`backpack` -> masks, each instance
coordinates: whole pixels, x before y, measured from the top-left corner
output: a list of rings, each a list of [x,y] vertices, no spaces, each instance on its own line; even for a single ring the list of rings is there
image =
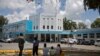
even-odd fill
[[[50,55],[54,55],[53,56],[55,55],[55,49],[51,49],[50,51]]]
[[[33,43],[34,47],[37,47],[39,45],[39,41],[34,41]]]

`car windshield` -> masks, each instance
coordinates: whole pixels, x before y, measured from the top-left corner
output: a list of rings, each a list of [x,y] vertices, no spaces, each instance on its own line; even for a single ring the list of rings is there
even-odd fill
[[[95,41],[98,42],[100,42],[100,40]]]

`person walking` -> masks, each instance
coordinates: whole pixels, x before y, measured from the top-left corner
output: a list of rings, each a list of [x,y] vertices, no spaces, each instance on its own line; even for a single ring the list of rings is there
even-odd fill
[[[55,50],[53,46],[51,46],[50,50],[49,54],[50,52],[50,56],[55,56]]]
[[[36,37],[33,42],[33,56],[35,56],[36,53],[36,56],[38,56],[38,52],[39,42]]]
[[[22,33],[20,33],[20,35],[18,39],[18,44],[20,52],[19,50],[19,56],[22,56],[22,54],[24,46],[25,41]]]
[[[43,54],[43,56],[48,56],[49,49],[47,47],[46,43],[44,43]]]
[[[58,44],[56,50],[56,56],[61,56],[62,50],[60,46],[60,44]]]

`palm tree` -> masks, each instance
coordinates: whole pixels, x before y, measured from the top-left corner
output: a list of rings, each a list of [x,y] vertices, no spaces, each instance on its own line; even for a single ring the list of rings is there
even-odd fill
[[[88,27],[84,24],[85,23],[80,22],[78,24],[78,29],[84,29]]]
[[[100,15],[100,0],[85,0],[83,1],[84,3],[84,8],[85,10],[90,9],[96,10],[97,9]]]
[[[71,20],[69,20],[65,17],[63,20],[63,26],[64,30],[70,30],[78,28],[77,27],[76,22],[74,22]]]
[[[91,28],[100,28],[100,18],[98,18],[91,24]]]

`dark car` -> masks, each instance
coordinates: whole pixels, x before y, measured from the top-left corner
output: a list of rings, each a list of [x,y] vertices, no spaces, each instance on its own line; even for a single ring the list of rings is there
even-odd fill
[[[0,39],[0,42],[6,42],[4,40]]]
[[[84,41],[83,40],[82,45],[91,45],[90,41]]]

